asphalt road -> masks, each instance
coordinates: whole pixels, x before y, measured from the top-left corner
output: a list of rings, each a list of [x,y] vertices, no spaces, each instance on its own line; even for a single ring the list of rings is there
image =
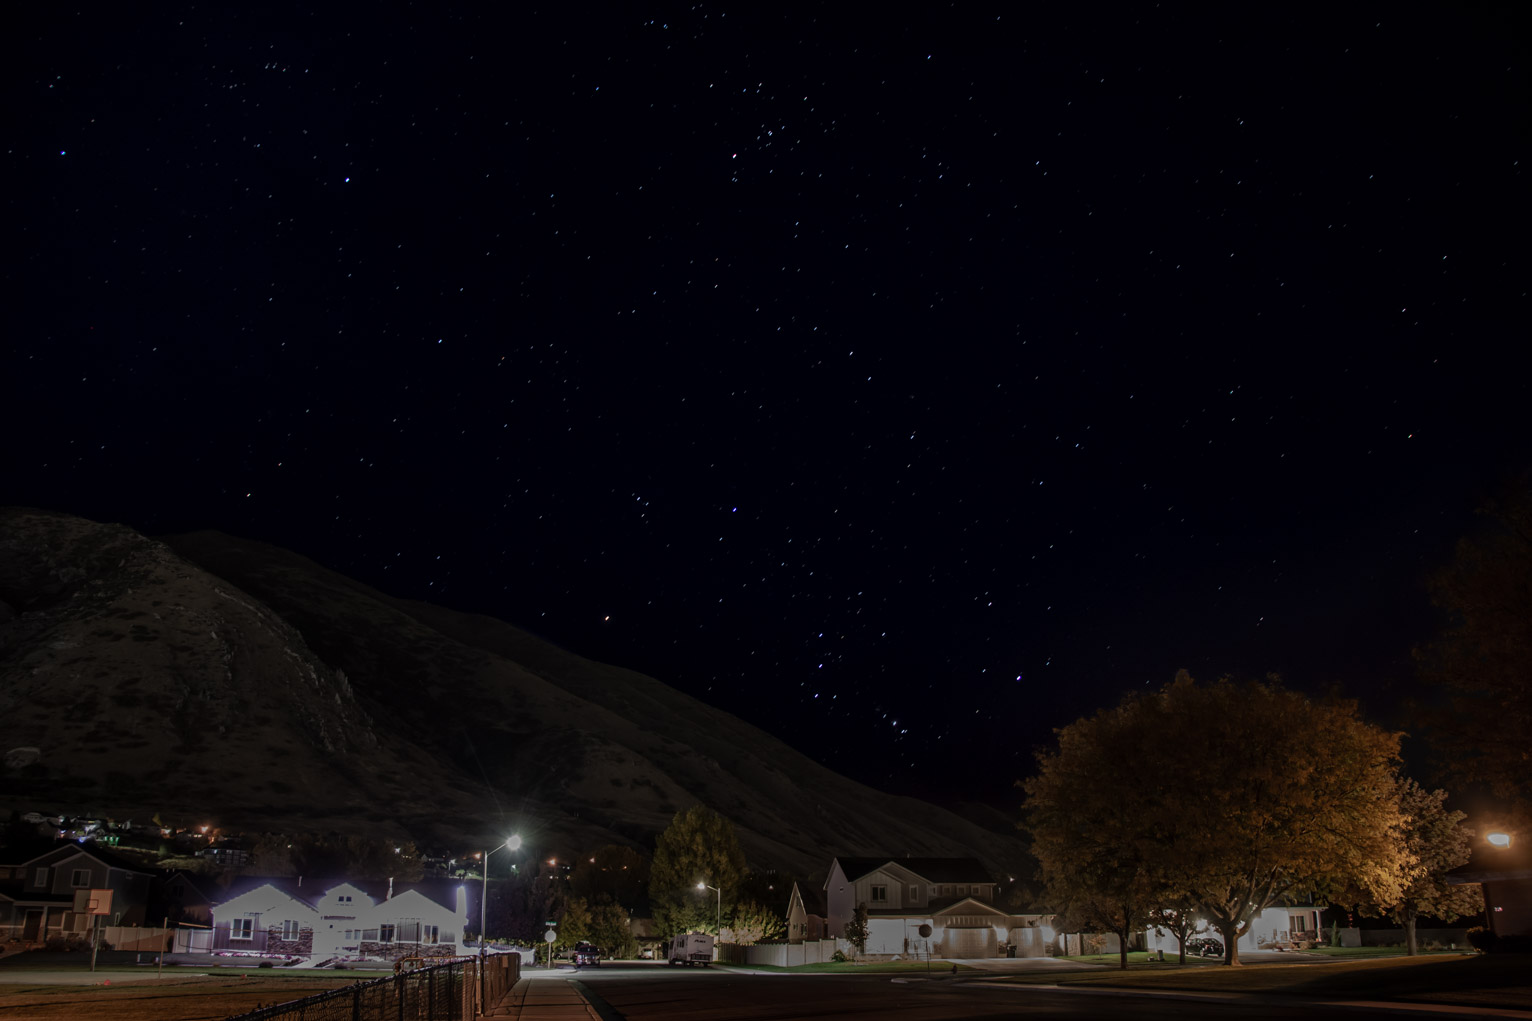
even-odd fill
[[[673,969],[661,967],[624,967],[610,964],[561,974],[582,984],[593,1006],[606,1008],[606,1021],[807,1021],[811,1019],[860,1019],[864,1021],[962,1021],[969,1019],[1192,1018],[1284,1019],[1308,1021],[1328,1017],[1408,1016],[1436,1018],[1495,1015],[1491,1012],[1402,1008],[1398,1005],[1329,1004],[1268,997],[1069,990],[1008,984],[969,977],[928,979],[887,975],[876,976],[749,974],[720,969]]]

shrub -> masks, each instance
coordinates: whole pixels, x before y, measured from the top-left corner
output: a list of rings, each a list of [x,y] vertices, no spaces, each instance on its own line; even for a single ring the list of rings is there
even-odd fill
[[[849,960],[841,950],[837,949],[832,955],[830,961],[837,963],[847,963]]]
[[[51,951],[88,951],[91,947],[90,941],[86,938],[74,935],[54,935],[45,940],[44,949]],[[102,948],[106,948],[104,943]]]
[[[274,962],[268,960],[264,960],[259,963],[259,968],[265,969],[274,967]]]

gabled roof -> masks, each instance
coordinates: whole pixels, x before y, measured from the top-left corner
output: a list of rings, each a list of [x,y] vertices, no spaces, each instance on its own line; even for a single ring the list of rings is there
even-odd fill
[[[294,907],[315,916],[319,912],[314,903],[302,897],[294,896],[292,891],[277,886],[275,881],[263,881],[259,885],[227,897],[211,905],[215,919],[221,914],[227,916],[230,912],[253,911],[263,914],[290,907]]]
[[[930,884],[967,883],[991,883],[996,882],[976,858],[897,857],[837,857],[836,859],[848,880],[855,881],[890,864],[898,866],[913,873]]]
[[[79,855],[89,856],[106,867],[150,876],[149,871],[126,858],[92,844],[88,845],[73,841],[61,844],[23,863],[24,867],[33,868],[43,866],[51,866]]]
[[[334,879],[319,881],[311,878],[275,877],[246,877],[236,879],[222,895],[209,898],[215,907],[225,904],[246,893],[267,885],[285,894],[291,899],[315,908],[333,891],[343,886],[349,886],[378,905],[389,898],[389,880],[362,880]],[[427,879],[417,883],[393,882],[392,889],[394,899],[407,892],[413,892],[449,911],[456,911],[458,890],[466,885],[461,879]],[[479,888],[476,883],[467,885],[470,893],[476,897]]]
[[[173,870],[164,880],[164,885],[183,884],[193,890],[209,904],[229,898],[228,889],[221,885],[212,877],[182,870]]]
[[[802,905],[805,914],[823,918],[827,916],[827,905],[823,889],[794,881],[792,896],[796,896]],[[788,909],[791,910],[791,896]]]

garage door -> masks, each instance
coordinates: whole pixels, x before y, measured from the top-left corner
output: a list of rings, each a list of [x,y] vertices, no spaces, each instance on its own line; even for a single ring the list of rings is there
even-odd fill
[[[966,958],[992,958],[997,956],[997,937],[995,929],[991,926],[966,928],[962,927],[951,927],[947,928],[942,952],[942,956],[949,959]]]

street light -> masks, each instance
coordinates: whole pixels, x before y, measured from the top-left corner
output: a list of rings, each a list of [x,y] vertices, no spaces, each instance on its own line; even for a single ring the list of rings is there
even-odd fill
[[[717,896],[717,904],[715,914],[715,928],[717,931],[717,935],[721,940],[721,891],[716,887],[711,886],[703,882],[699,882],[696,887],[699,891],[705,889],[710,889],[714,891]]]
[[[479,944],[480,955],[479,977],[480,981],[479,1012],[483,1013],[483,1003],[485,995],[485,962],[486,952],[485,939],[487,895],[487,875],[489,857],[497,850],[503,848],[511,850],[520,849],[522,839],[517,835],[511,835],[504,843],[484,852],[481,861],[481,920]]]

